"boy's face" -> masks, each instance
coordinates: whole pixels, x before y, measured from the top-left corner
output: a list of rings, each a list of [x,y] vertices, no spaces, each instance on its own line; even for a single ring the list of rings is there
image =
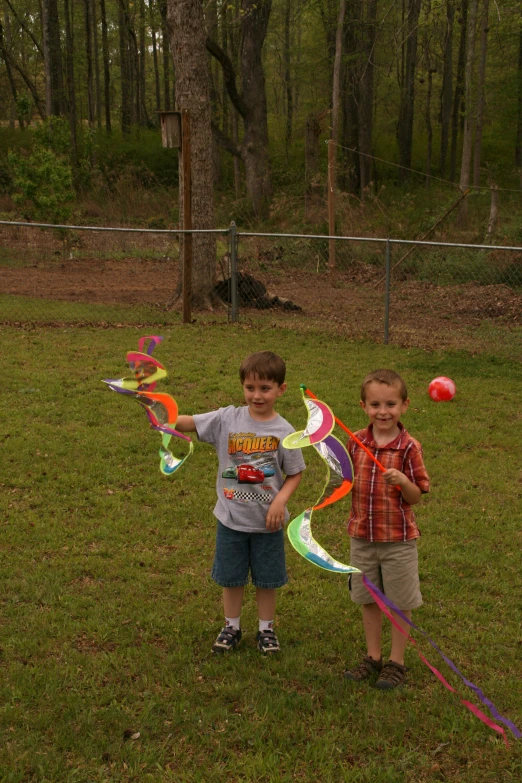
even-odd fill
[[[389,441],[398,435],[398,423],[402,415],[407,409],[409,405],[409,399],[403,400],[400,393],[400,389],[396,386],[392,386],[372,380],[366,387],[366,398],[359,403],[367,414],[373,427],[374,436],[378,435],[382,438],[389,435]]]
[[[243,383],[243,388],[245,401],[249,409],[250,414],[253,418],[261,421],[271,419],[275,417],[274,406],[278,398],[283,394],[286,389],[286,383],[279,385],[276,381],[263,379],[251,375],[246,377]]]

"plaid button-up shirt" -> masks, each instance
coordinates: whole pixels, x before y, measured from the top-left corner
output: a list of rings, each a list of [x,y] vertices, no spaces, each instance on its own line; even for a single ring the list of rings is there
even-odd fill
[[[406,541],[420,536],[412,508],[403,498],[397,487],[385,484],[380,470],[364,451],[354,440],[350,439],[347,445],[353,464],[355,477],[352,492],[352,508],[348,523],[348,532],[351,537],[367,539],[372,542],[393,542]],[[410,435],[399,422],[400,432],[396,439],[383,447],[377,446],[373,438],[372,425],[356,433],[357,437],[372,453],[385,469],[394,468],[404,473],[412,483],[418,486],[423,493],[429,492],[430,482],[423,460],[421,444]]]

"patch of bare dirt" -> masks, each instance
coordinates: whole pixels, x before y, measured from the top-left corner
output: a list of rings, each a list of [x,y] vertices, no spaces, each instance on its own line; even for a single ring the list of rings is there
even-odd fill
[[[485,320],[506,330],[522,325],[522,295],[504,285],[481,286],[473,283],[455,286],[436,286],[428,283],[392,281],[389,341],[399,345],[438,349],[450,347],[471,349],[480,348],[476,335],[477,329]],[[96,258],[67,259],[63,258],[25,266],[3,266],[0,278],[0,293],[74,302],[165,306],[176,289],[178,272],[176,259],[166,256],[159,259],[100,260]],[[271,294],[290,300],[302,308],[302,312],[269,311],[267,317],[281,326],[294,324],[300,328],[328,328],[338,333],[357,338],[366,338],[382,342],[384,326],[384,288],[379,271],[370,265],[360,264],[349,272],[319,273],[285,271],[256,273]],[[241,307],[242,319],[259,317],[261,312]]]

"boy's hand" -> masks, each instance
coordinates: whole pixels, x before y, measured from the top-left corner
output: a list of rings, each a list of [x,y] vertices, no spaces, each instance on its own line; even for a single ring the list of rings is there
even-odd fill
[[[402,488],[408,480],[404,473],[396,469],[387,469],[383,474],[383,478],[386,484],[391,485],[397,486]]]
[[[405,474],[396,469],[387,469],[382,475],[386,484],[397,487],[401,492],[404,499],[408,504],[413,505],[419,502],[422,494],[420,488],[411,482]]]
[[[284,500],[280,500],[277,496],[272,502],[267,513],[266,520],[266,527],[272,531],[277,531],[284,525],[285,513],[285,505]]]

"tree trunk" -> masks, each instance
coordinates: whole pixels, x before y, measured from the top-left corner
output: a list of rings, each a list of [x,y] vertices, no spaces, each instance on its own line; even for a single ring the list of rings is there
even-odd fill
[[[346,10],[346,0],[340,0],[335,42],[335,51],[332,86],[332,123],[331,138],[335,145],[334,151],[339,142],[340,114],[340,96],[341,73],[343,37],[343,29]],[[337,179],[337,175],[335,171],[332,174],[332,182],[336,183]]]
[[[462,98],[463,94],[465,62],[466,56],[466,36],[467,26],[468,0],[462,0],[461,9],[461,16],[459,20],[461,27],[459,43],[458,61],[451,125],[451,140],[450,163],[450,178],[453,182],[456,177],[456,165],[457,141]]]
[[[70,130],[73,165],[76,167],[78,158],[77,151],[77,123],[76,100],[74,69],[74,58],[73,54],[74,46],[71,20],[69,4],[69,0],[64,0],[65,33],[66,37],[66,55],[67,73],[69,126]]]
[[[6,33],[5,39],[8,39],[4,41],[3,29],[0,22],[0,55],[5,63],[7,76],[11,91],[12,97],[12,115],[17,112],[17,103],[18,97],[16,83],[12,71],[9,59],[6,53],[10,48],[10,22],[7,10],[4,13],[4,21]],[[24,130],[24,120],[20,113],[18,115],[18,121],[20,129]]]
[[[129,73],[129,64],[128,41],[127,28],[124,8],[120,0],[118,7],[119,45],[120,59],[121,111],[120,117],[122,133],[126,134],[130,133],[131,123],[131,87]]]
[[[313,113],[308,116],[306,123],[305,140],[305,221],[313,223],[317,223],[318,210],[321,205],[323,185],[320,180],[320,153],[319,142],[322,129],[321,130],[320,118]]]
[[[498,216],[498,208],[499,199],[498,186],[491,184],[491,195],[490,214],[488,223],[487,234],[486,239],[489,240],[494,232],[496,227]]]
[[[201,0],[167,0],[167,25],[171,37],[176,79],[176,96],[179,109],[187,109],[190,113],[191,139],[192,215],[194,228],[199,229],[214,229],[214,210],[212,189],[209,185],[212,181],[212,145],[211,114],[205,27]],[[205,308],[211,305],[216,268],[216,245],[214,235],[193,234],[192,304],[196,307]],[[179,202],[182,213],[183,193],[180,186]]]
[[[167,28],[167,0],[158,0],[162,23],[161,29],[162,35],[163,74],[164,98],[164,110],[169,111],[171,107],[170,69],[170,64],[171,58],[169,42],[169,36]]]
[[[231,127],[229,107],[229,101],[225,81],[220,73],[219,86],[221,98],[221,128],[223,133],[227,134],[231,133]],[[221,0],[220,10],[219,14],[220,20],[220,35],[221,47],[226,54],[230,56],[229,46],[228,13],[228,0]]]
[[[415,71],[418,34],[418,23],[421,4],[421,0],[408,0],[407,23],[407,37],[403,46],[404,58],[404,74],[401,86],[401,93],[397,133],[399,153],[400,175],[401,183],[408,179],[411,166],[411,159],[413,136],[414,102]]]
[[[47,117],[51,116],[53,109],[52,80],[52,75],[50,39],[49,0],[42,0],[42,41],[44,57],[45,105],[45,112]]]
[[[480,173],[482,146],[482,135],[484,118],[485,102],[485,84],[488,32],[489,0],[483,0],[483,6],[481,24],[481,37],[480,56],[478,74],[475,142],[473,164],[473,184],[478,187],[480,184]]]
[[[262,50],[267,31],[272,4],[272,0],[243,0],[241,64],[243,91],[243,99],[248,111],[244,117],[244,135],[242,145],[247,192],[256,215],[266,217],[268,213],[272,190],[269,156],[269,148],[265,79],[262,61]]]
[[[221,114],[218,70],[215,66],[214,59],[207,53],[212,122],[221,125]],[[217,0],[212,0],[212,2],[207,3],[205,16],[207,35],[217,40],[218,36],[218,17]],[[214,187],[218,187],[221,183],[222,177],[222,171],[221,148],[213,135],[212,142],[213,180]]]
[[[343,158],[341,186],[353,193],[360,193],[360,163],[362,159],[358,152],[359,138],[359,106],[360,98],[358,57],[360,57],[356,32],[357,25],[362,25],[362,21],[359,17],[363,10],[361,0],[351,0],[347,7],[347,13],[345,17],[344,38],[345,64],[343,82],[343,117],[342,132]]]
[[[237,24],[229,24],[230,20],[227,14],[226,19],[229,46],[228,53],[230,58],[236,69],[239,63],[239,49],[240,39],[239,28]],[[231,104],[230,115],[230,130],[233,143],[238,149],[240,141],[239,122],[240,116],[234,105]],[[236,200],[240,198],[242,190],[242,169],[241,160],[237,155],[233,155],[234,184],[234,191]],[[233,7],[233,22],[239,20],[240,13],[239,0],[234,0]],[[223,84],[224,104],[229,101],[228,92],[224,77]],[[223,124],[223,132],[227,134],[227,125]],[[228,0],[223,0],[223,5],[228,7]]]
[[[35,105],[42,121],[46,120],[46,109],[45,104],[41,100],[35,85],[28,76],[24,69],[13,59],[10,53],[6,48],[3,38],[3,28],[0,21],[0,44],[2,56],[6,63],[9,62],[10,68],[16,70],[20,75],[31,94]]]
[[[444,38],[443,57],[443,73],[441,97],[441,113],[440,117],[441,123],[440,176],[445,178],[447,159],[451,115],[452,93],[453,65],[453,29],[455,8],[454,4],[454,0],[448,0],[446,7],[446,25]]]
[[[333,74],[336,46],[336,32],[337,30],[336,23],[338,16],[338,8],[339,0],[323,0],[318,3],[320,15],[322,19],[325,36],[326,46],[326,52],[329,75],[329,82],[333,84]]]
[[[160,83],[160,78],[158,60],[156,29],[154,24],[152,0],[149,0],[149,12],[151,35],[152,42],[153,60],[154,74],[155,96],[156,111],[161,111]]]
[[[92,0],[84,0],[85,45],[87,69],[87,85],[88,107],[88,123],[91,128],[94,123],[94,97],[93,74],[92,23],[92,9],[91,4]]]
[[[147,53],[146,40],[145,15],[145,0],[140,0],[139,5],[139,94],[140,98],[139,117],[139,123],[145,126],[148,124],[148,117],[146,105],[146,57]]]
[[[110,91],[110,67],[109,54],[108,35],[105,0],[100,0],[100,9],[102,33],[102,47],[103,61],[104,83],[105,126],[107,134],[111,132],[111,114]]]
[[[426,99],[426,120],[427,142],[426,167],[426,187],[429,187],[430,183],[432,159],[433,137],[433,131],[431,117],[431,102],[432,92],[433,74],[434,70],[431,68],[428,59],[428,83]]]
[[[47,116],[54,115],[59,116],[64,113],[65,103],[60,34],[60,24],[58,12],[57,0],[42,0],[43,47],[44,55],[44,65],[46,92],[46,110]]]
[[[286,95],[286,118],[285,141],[287,157],[292,139],[293,121],[293,96],[291,74],[291,22],[292,0],[286,0],[285,7],[284,30],[284,50],[283,54],[284,64],[284,79]]]
[[[99,56],[98,23],[96,5],[96,0],[92,0],[92,14],[94,58],[94,84],[95,106],[96,123],[98,128],[101,129],[102,125],[102,109],[101,86],[100,73]]]
[[[358,139],[360,154],[359,158],[360,184],[361,197],[363,200],[368,193],[372,180],[373,161],[372,157],[373,149],[373,114],[374,110],[373,99],[374,67],[373,51],[375,44],[377,5],[377,0],[369,0],[362,4],[364,19],[362,45],[361,51],[362,57],[362,70],[360,76],[359,105],[359,116],[358,123],[359,139]]]
[[[478,0],[470,0],[468,18],[466,63],[465,76],[465,102],[466,110],[464,122],[463,144],[460,179],[459,184],[462,193],[468,188],[470,180],[472,149],[475,119],[474,112],[474,104],[472,98],[476,32]],[[462,227],[466,227],[468,214],[467,199],[463,199],[459,206],[458,221]]]
[[[517,129],[515,149],[515,164],[521,169],[520,173],[521,177],[521,187],[522,185],[522,24],[521,26],[519,36],[519,43],[518,66],[517,72],[518,92],[517,121]]]

